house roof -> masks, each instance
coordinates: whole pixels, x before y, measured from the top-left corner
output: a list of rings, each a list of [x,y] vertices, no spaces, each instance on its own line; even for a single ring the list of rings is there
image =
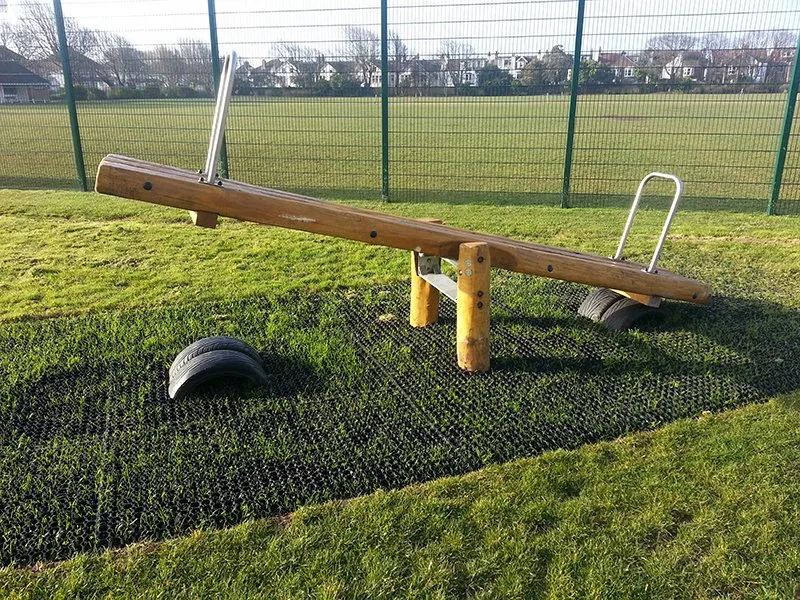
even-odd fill
[[[0,60],[0,84],[11,86],[20,86],[49,87],[49,82],[43,78],[37,75],[18,63],[10,60]]]
[[[630,58],[626,53],[601,53],[598,56],[598,61],[602,64],[609,67],[626,67],[635,66],[635,61]]]
[[[346,61],[326,61],[325,65],[330,65],[337,73],[348,72],[355,70],[356,65],[352,62]]]
[[[21,64],[25,62],[26,59],[21,55],[9,49],[8,47],[0,45],[0,60],[5,61],[13,61]]]

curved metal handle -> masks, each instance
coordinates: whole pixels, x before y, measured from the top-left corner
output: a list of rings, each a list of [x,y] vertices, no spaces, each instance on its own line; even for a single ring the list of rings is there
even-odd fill
[[[237,57],[236,52],[232,52],[226,57],[221,71],[213,121],[211,137],[209,143],[206,165],[201,181],[213,184],[217,181],[217,168],[225,132],[227,113],[234,85]]]
[[[675,213],[677,209],[683,190],[683,182],[675,175],[657,172],[652,172],[643,178],[640,183],[616,252],[613,259],[618,261],[621,257],[645,186],[649,181],[655,178],[660,178],[673,181],[676,185],[676,191],[666,220],[652,258],[650,263],[646,270],[649,273],[654,272]]]

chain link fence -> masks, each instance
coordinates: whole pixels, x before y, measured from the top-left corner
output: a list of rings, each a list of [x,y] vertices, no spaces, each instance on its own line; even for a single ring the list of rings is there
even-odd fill
[[[686,205],[698,208],[800,213],[800,147],[792,119],[797,93],[799,7],[791,0],[729,0],[650,2],[619,0],[403,0],[352,0],[346,4],[300,0],[285,8],[269,5],[259,8],[240,0],[187,4],[158,0],[117,1],[79,0],[63,0],[9,0],[7,12],[0,14],[0,129],[2,133],[0,186],[15,188],[89,188],[102,155],[113,152],[192,169],[202,167],[211,122],[220,55],[236,50],[240,57],[222,170],[234,179],[333,199],[548,204],[567,206],[610,206],[629,202],[641,177],[653,170],[673,172],[686,181]]]

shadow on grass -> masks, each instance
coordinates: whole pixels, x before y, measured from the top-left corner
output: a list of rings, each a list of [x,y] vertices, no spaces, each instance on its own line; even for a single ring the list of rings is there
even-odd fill
[[[689,373],[724,379],[746,388],[751,388],[765,398],[800,390],[800,370],[792,368],[800,353],[800,316],[797,311],[767,300],[722,295],[714,297],[709,306],[667,301],[660,313],[639,323],[633,333],[608,331],[602,324],[571,316],[522,317],[505,313],[492,318],[498,336],[517,342],[512,348],[537,343],[532,340],[520,339],[514,330],[524,326],[528,319],[533,319],[541,330],[553,333],[547,337],[543,355],[536,351],[523,355],[518,353],[493,355],[493,368],[503,371],[551,373],[566,369],[577,369],[589,376],[657,373],[661,375]],[[587,345],[600,349],[606,343],[622,343],[628,358],[621,361],[610,359],[607,354],[589,352],[577,357],[547,355],[546,348],[550,346],[578,348]],[[567,297],[566,312],[576,312],[583,295]],[[702,355],[681,352],[681,347],[688,349],[706,347]],[[662,344],[667,339],[680,342],[677,346]]]
[[[427,203],[449,205],[519,206],[546,206],[557,207],[561,205],[560,192],[542,193],[522,192],[421,189],[409,189],[395,188],[390,191],[390,202],[407,203]],[[766,213],[767,207],[766,202],[760,198],[695,197],[687,196],[681,200],[681,210],[704,211],[720,211],[755,213]],[[573,194],[570,198],[570,208],[630,208],[636,190],[633,185],[630,195],[608,194]],[[369,201],[381,201],[380,189],[356,189],[304,188],[290,191],[318,198],[340,200]],[[641,205],[643,209],[667,210],[672,202],[672,196],[650,196],[643,197]],[[781,214],[790,214],[790,209],[782,209]]]

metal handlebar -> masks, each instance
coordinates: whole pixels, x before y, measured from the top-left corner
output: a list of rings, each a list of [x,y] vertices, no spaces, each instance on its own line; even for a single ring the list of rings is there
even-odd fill
[[[202,173],[201,181],[212,184],[216,183],[218,178],[217,169],[225,132],[227,113],[234,85],[237,56],[234,51],[225,58],[220,77],[220,82],[216,102],[211,135],[209,143],[205,169]]]
[[[676,184],[676,191],[662,231],[650,263],[646,270],[649,274],[655,271],[657,263],[668,233],[673,218],[678,206],[683,190],[683,183],[680,178],[674,175],[657,172],[653,172],[644,177],[640,183],[616,252],[613,258],[615,260],[620,260],[626,242],[645,186],[649,181],[655,178],[661,178],[671,180]]]

